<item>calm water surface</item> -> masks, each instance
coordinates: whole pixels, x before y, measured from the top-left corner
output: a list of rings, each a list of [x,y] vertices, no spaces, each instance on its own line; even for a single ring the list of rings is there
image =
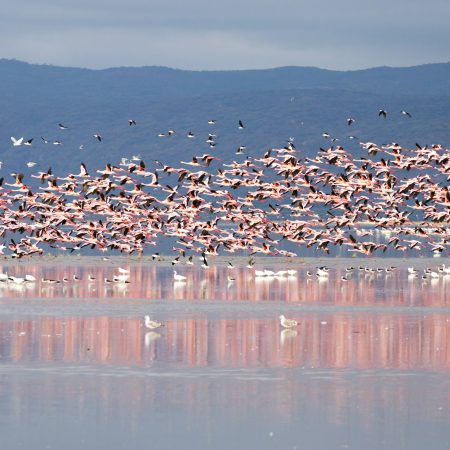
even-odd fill
[[[348,281],[341,281],[345,266],[336,263],[327,279],[320,280],[305,274],[315,266],[298,265],[296,276],[259,279],[248,269],[178,267],[178,272],[187,276],[186,283],[174,283],[171,266],[149,266],[133,263],[123,266],[130,270],[130,284],[105,284],[104,280],[118,273],[116,263],[23,265],[10,263],[0,269],[14,276],[34,274],[36,283],[0,284],[0,425],[2,449],[130,449],[141,448],[164,449],[450,449],[450,275],[431,280],[408,277],[405,264],[388,274],[355,271]],[[281,312],[301,322],[295,330],[282,330],[277,319]],[[142,326],[144,313],[165,324],[159,330],[149,332]],[[41,282],[42,277],[62,281],[52,284]],[[87,281],[89,273],[97,280]],[[236,279],[231,284],[228,275]]]

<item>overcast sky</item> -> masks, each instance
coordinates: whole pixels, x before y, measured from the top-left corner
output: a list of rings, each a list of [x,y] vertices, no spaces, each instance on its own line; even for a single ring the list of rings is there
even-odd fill
[[[354,69],[384,65],[401,66],[450,61],[450,0],[250,0],[70,0],[0,0],[0,58],[13,58],[29,62],[92,68],[157,65],[198,70],[203,69],[233,69],[264,68],[288,65],[311,66],[334,69]]]

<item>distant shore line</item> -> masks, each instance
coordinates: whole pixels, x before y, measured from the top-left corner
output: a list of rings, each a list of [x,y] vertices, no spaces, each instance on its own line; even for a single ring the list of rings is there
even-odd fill
[[[258,266],[262,265],[275,266],[281,265],[292,266],[310,266],[325,265],[330,267],[359,266],[391,266],[406,267],[413,264],[422,266],[444,264],[450,266],[450,256],[430,257],[426,256],[398,257],[365,257],[357,256],[353,257],[329,256],[320,256],[312,257],[253,256],[254,264]],[[160,255],[160,260],[155,260],[150,256],[81,256],[55,255],[33,256],[20,259],[6,256],[0,261],[0,265],[16,265],[21,266],[50,264],[54,263],[79,266],[127,264],[138,265],[142,264],[165,267],[173,267],[173,255]],[[215,267],[224,267],[230,262],[237,268],[245,268],[250,257],[246,256],[209,256],[210,268],[203,270],[207,271]],[[190,266],[187,259],[178,262],[175,266],[200,268],[200,259]]]

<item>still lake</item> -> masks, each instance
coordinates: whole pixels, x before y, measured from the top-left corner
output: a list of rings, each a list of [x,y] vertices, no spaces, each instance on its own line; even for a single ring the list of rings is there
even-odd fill
[[[4,262],[0,271],[18,277],[33,274],[35,283],[0,283],[0,426],[2,449],[130,449],[141,448],[164,449],[449,449],[450,441],[450,277],[438,272],[438,265],[449,260],[367,260],[366,264],[380,271],[359,270],[360,261],[328,260],[329,277],[316,278],[317,259],[288,265],[297,272],[294,276],[255,277],[254,270],[237,263],[233,270],[220,263],[205,270],[197,266],[176,266],[177,271],[187,277],[186,282],[174,282],[171,264],[144,264],[134,261],[98,260],[30,263]],[[130,271],[129,283],[104,283],[118,274],[118,266]],[[278,317],[281,313],[300,322],[295,329],[281,329]],[[143,317],[146,313],[164,325],[151,332],[144,327]],[[286,265],[269,261],[257,264],[258,269],[282,270]],[[437,278],[420,278],[425,266],[440,274]],[[407,267],[415,264],[421,274],[417,277],[408,276]],[[350,262],[356,268],[347,273]],[[390,272],[380,270],[396,265]]]

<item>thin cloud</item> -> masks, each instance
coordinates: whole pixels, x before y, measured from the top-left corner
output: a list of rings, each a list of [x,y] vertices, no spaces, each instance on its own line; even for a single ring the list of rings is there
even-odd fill
[[[289,0],[276,1],[271,0],[214,2],[207,0],[186,0],[156,1],[132,0],[126,3],[117,0],[77,1],[45,0],[39,3],[29,0],[21,0],[2,9],[3,23],[0,32],[0,57],[16,58],[31,62],[95,68],[129,65],[137,66],[156,65],[194,69],[235,69],[272,67],[282,65],[310,65],[339,69],[352,69],[383,65],[403,66],[431,62],[440,62],[449,60],[447,43],[450,39],[450,3],[443,0],[434,0],[427,3],[417,0],[382,0],[363,4],[356,0],[324,0],[314,3]]]

